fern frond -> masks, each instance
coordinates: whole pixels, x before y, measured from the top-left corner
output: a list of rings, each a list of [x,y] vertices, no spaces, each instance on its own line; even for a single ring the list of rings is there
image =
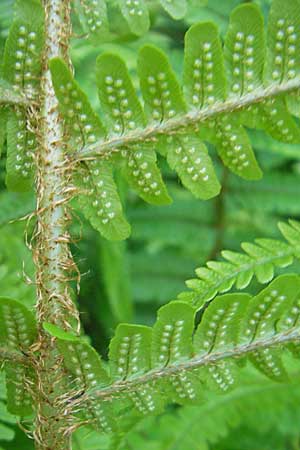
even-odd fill
[[[32,102],[37,94],[41,69],[41,57],[44,39],[43,32],[43,10],[39,1],[33,0],[17,0],[15,8],[15,17],[9,32],[9,35],[6,41],[3,59],[3,74],[4,80],[10,84],[18,95],[24,96],[27,100]],[[7,118],[7,175],[6,182],[9,189],[15,191],[22,191],[30,189],[32,180],[33,170],[33,154],[35,147],[35,136],[28,128],[26,108],[18,105],[9,110]]]
[[[229,294],[218,297],[207,306],[193,337],[195,309],[183,302],[172,302],[159,310],[157,320],[153,328],[124,324],[119,325],[110,346],[110,368],[109,383],[106,378],[97,379],[97,370],[93,366],[93,357],[89,363],[89,355],[93,350],[79,338],[74,337],[53,326],[46,326],[47,331],[57,339],[58,346],[64,357],[66,366],[70,369],[74,377],[79,376],[79,370],[86,362],[86,379],[93,380],[93,386],[88,389],[88,398],[96,408],[109,402],[112,409],[117,408],[119,416],[130,407],[136,415],[156,414],[160,412],[165,404],[174,401],[181,403],[197,402],[202,397],[203,385],[226,392],[234,386],[240,369],[237,361],[247,358],[259,370],[270,378],[281,381],[285,378],[285,370],[282,365],[278,350],[299,341],[300,295],[300,278],[295,275],[284,275],[277,278],[265,289],[254,297],[244,294]],[[81,350],[76,353],[76,358],[70,360],[71,347],[79,346]]]
[[[9,298],[0,297],[0,315],[2,326],[0,332],[0,343],[3,347],[18,353],[22,355],[21,351],[26,351],[33,342],[36,336],[36,327],[33,314],[21,303]],[[5,365],[7,393],[7,407],[9,412],[18,415],[27,415],[31,413],[32,409],[32,400],[27,387],[27,379],[32,378],[32,372],[30,368],[25,366],[8,360]]]
[[[244,253],[239,253],[225,250],[220,253],[226,262],[210,261],[205,265],[207,266],[196,269],[197,279],[188,280],[186,284],[194,292],[185,292],[179,295],[179,299],[184,300],[192,304],[195,308],[200,309],[205,303],[211,299],[218,293],[222,293],[231,289],[234,283],[238,289],[243,289],[247,287],[255,275],[259,283],[268,283],[274,276],[274,267],[286,267],[293,263],[294,258],[299,258],[300,252],[299,242],[300,236],[300,223],[290,220],[289,224],[283,223],[279,223],[279,228],[287,242],[270,239],[256,239],[255,244],[249,243],[244,243],[241,245]]]
[[[207,23],[196,24],[186,33],[185,46],[183,92],[167,58],[159,49],[149,45],[142,47],[138,59],[138,71],[144,103],[144,112],[135,92],[124,62],[116,55],[108,54],[101,55],[97,62],[97,80],[104,121],[110,131],[104,129],[100,135],[91,131],[92,140],[80,141],[79,150],[74,156],[75,160],[91,165],[89,159],[110,160],[114,168],[125,167],[125,173],[129,182],[144,200],[154,203],[165,203],[169,200],[155,162],[155,152],[159,152],[166,156],[171,167],[176,170],[183,183],[196,196],[205,200],[219,194],[220,186],[203,140],[213,143],[225,165],[234,173],[245,179],[254,180],[261,178],[262,174],[255,157],[245,126],[262,128],[275,138],[288,143],[300,143],[300,130],[285,105],[290,94],[297,95],[300,84],[300,64],[293,54],[300,44],[296,31],[300,17],[300,2],[296,0],[291,8],[278,0],[274,0],[270,11],[268,47],[265,46],[262,16],[257,5],[249,4],[240,6],[233,11],[225,41],[224,53],[215,24]],[[57,61],[52,67],[52,77],[64,116],[70,123],[70,110],[75,111],[78,103],[72,95],[66,98],[61,81],[62,64]],[[78,133],[84,134],[84,126],[92,130],[94,114],[86,99],[80,109],[81,116],[85,118],[85,123],[76,123]],[[102,221],[108,219],[105,208],[100,207],[101,215],[95,198],[96,209],[88,215],[95,223],[99,214]],[[75,83],[65,67],[64,71],[70,87]],[[285,17],[282,23],[277,17],[280,9]],[[77,84],[77,92],[80,97],[84,95]],[[265,51],[267,55],[268,68],[265,63]],[[281,71],[277,78],[277,67]],[[117,240],[123,236],[114,236]],[[114,217],[109,222],[113,225]]]
[[[282,99],[299,86],[297,60],[292,58],[292,54],[281,55],[282,63],[293,67],[292,71],[285,67],[285,76],[277,78],[276,68],[279,60],[272,47],[267,48],[269,61],[268,70],[273,67],[274,76],[269,77],[267,71],[264,77],[264,47],[262,18],[258,8],[254,5],[244,5],[237,8],[231,15],[231,20],[225,43],[224,58],[221,49],[221,45],[215,25],[208,23],[198,24],[191,27],[186,36],[184,78],[184,89],[186,102],[188,106],[187,112],[179,91],[175,75],[170,72],[166,58],[157,49],[147,46],[141,50],[140,64],[142,77],[141,84],[148,111],[151,106],[154,122],[160,121],[154,125],[152,119],[146,129],[125,133],[121,139],[111,138],[93,145],[81,151],[81,155],[100,155],[117,147],[126,146],[162,135],[172,135],[193,128],[197,130],[200,124],[208,129],[205,133],[213,141],[218,140],[218,132],[226,135],[226,124],[222,125],[222,114],[236,112],[242,113],[231,117],[236,119],[239,126],[249,122],[265,129],[272,135],[287,142],[299,142],[299,131],[290,117]],[[282,12],[282,4],[275,0],[270,12],[269,24],[276,22],[278,8],[286,17],[281,30],[284,42],[293,46],[287,52],[294,52],[298,44],[298,34],[287,35],[292,28],[296,29],[299,18],[300,4],[296,1],[291,12],[289,5],[284,5],[285,11]],[[240,165],[232,161],[242,155],[242,148],[236,150],[237,155],[229,154],[225,147],[236,145],[248,148],[248,144],[242,136],[240,144],[237,136],[231,140],[235,144],[230,144],[230,138],[236,135],[233,128],[223,149],[219,148],[229,160],[225,163],[241,171]],[[167,109],[169,115],[161,118],[159,114],[162,106],[170,100]],[[240,160],[246,167],[251,166],[251,162],[246,156]],[[276,33],[270,25],[270,40],[276,40]],[[145,63],[148,68],[149,83],[143,75]],[[249,170],[243,169],[249,178],[256,177]],[[158,95],[156,108],[153,102],[155,91]],[[165,89],[165,99],[159,98]],[[182,104],[176,106],[175,98]],[[166,79],[160,80],[158,74]],[[159,91],[157,83],[162,85]],[[171,109],[172,99],[174,104]],[[262,118],[257,122],[258,117]]]
[[[108,40],[114,31],[120,34],[120,30],[115,30],[113,26],[113,16],[116,16],[116,19],[120,25],[120,18],[122,18],[127,26],[127,31],[136,36],[142,36],[150,29],[150,6],[146,0],[117,0],[114,2],[107,0],[75,0],[75,11],[78,17],[83,30],[95,44]],[[161,7],[174,19],[182,19],[185,15],[187,11],[187,5],[186,0],[159,0]]]
[[[165,404],[173,401],[181,403],[197,402],[202,398],[203,385],[226,392],[234,386],[239,372],[239,360],[247,358],[257,369],[270,378],[281,381],[287,378],[280,356],[279,349],[298,344],[300,337],[299,330],[300,308],[300,278],[295,275],[281,275],[255,297],[245,294],[229,294],[218,297],[207,306],[195,332],[194,327],[195,309],[183,302],[172,302],[159,310],[157,320],[153,328],[136,325],[120,324],[111,342],[109,356],[109,374],[94,349],[81,338],[66,332],[51,324],[44,324],[45,330],[56,338],[57,348],[72,379],[77,391],[84,393],[85,409],[79,413],[98,430],[110,432],[117,427],[113,418],[117,411],[120,417],[129,410],[136,415],[156,414],[162,411]],[[7,299],[1,299],[4,323],[1,340],[3,345],[18,350],[29,344],[35,331],[31,314],[20,303]],[[17,395],[13,394],[14,403],[10,410],[27,415],[28,401],[21,396],[29,393],[25,389]],[[18,380],[29,375],[24,373],[27,368],[20,365],[17,372]],[[21,327],[26,327],[26,336],[20,343]],[[6,370],[11,370],[8,363]]]
[[[108,35],[109,31],[109,27],[107,13],[107,8],[105,0],[75,0],[74,5],[75,11],[78,16],[81,25],[84,32],[89,34],[90,39],[96,42]]]

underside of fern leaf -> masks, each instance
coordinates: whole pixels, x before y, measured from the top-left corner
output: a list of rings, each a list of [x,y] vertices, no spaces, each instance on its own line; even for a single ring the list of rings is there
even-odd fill
[[[77,129],[77,151],[74,156],[82,172],[84,164],[91,167],[90,160],[94,158],[94,168],[101,173],[97,166],[102,159],[111,165],[113,171],[119,168],[123,171],[129,183],[144,200],[158,204],[166,203],[169,199],[156,165],[156,152],[164,155],[183,183],[198,198],[207,199],[219,194],[220,186],[204,141],[213,143],[222,161],[233,172],[244,179],[253,180],[261,177],[262,173],[257,162],[245,127],[261,128],[277,139],[289,143],[300,143],[300,130],[288,109],[292,99],[294,113],[300,82],[300,62],[298,58],[300,39],[297,29],[300,21],[300,4],[298,0],[283,4],[278,0],[273,0],[268,21],[268,38],[265,43],[263,19],[259,8],[254,4],[241,5],[233,11],[224,44],[224,51],[216,26],[209,22],[193,25],[186,35],[182,90],[166,56],[157,48],[148,45],[141,48],[138,60],[138,71],[144,104],[143,109],[133,86],[124,63],[117,55],[103,53],[97,60],[97,81],[104,125],[100,134],[93,130],[94,115],[86,98],[83,104],[77,101],[75,93],[66,98],[66,86],[61,85],[62,70],[71,90],[75,81],[59,61],[52,65],[52,75],[56,90],[66,122],[74,121],[74,112],[78,111],[78,120],[72,127]],[[109,226],[112,230],[119,214],[120,206],[107,212],[105,207],[99,206],[96,183],[87,173],[86,178],[90,178],[94,209],[90,208],[87,215],[98,229],[108,238],[119,239],[126,236],[127,232],[119,235],[103,230]],[[81,89],[76,84],[77,94],[82,97]],[[114,205],[113,201],[108,200],[105,204]],[[87,133],[88,139],[79,141]]]
[[[172,302],[159,310],[157,320],[153,328],[136,325],[120,324],[110,345],[109,358],[110,374],[99,362],[94,361],[93,349],[81,339],[50,325],[46,325],[45,329],[57,339],[57,345],[64,358],[66,366],[77,383],[82,386],[89,400],[90,409],[100,408],[103,420],[107,425],[112,419],[113,411],[118,411],[120,425],[122,421],[122,411],[126,414],[143,415],[160,413],[166,404],[172,402],[183,404],[202,401],[203,390],[208,389],[226,392],[237,384],[241,364],[247,360],[266,376],[277,381],[286,380],[288,376],[281,360],[283,348],[296,348],[299,342],[300,292],[300,281],[298,275],[282,275],[277,278],[266,288],[254,297],[247,294],[234,293],[216,297],[206,308],[195,331],[195,309],[181,301]],[[99,424],[98,429],[105,429]],[[91,423],[95,424],[94,418]]]
[[[126,33],[126,32],[136,36],[142,36],[149,30],[150,24],[150,6],[146,0],[117,0],[113,2],[109,0],[75,0],[75,10],[82,28],[89,38],[96,44],[110,39],[115,31],[119,34]],[[157,0],[163,9],[174,19],[181,19],[185,16],[187,9],[187,5],[186,0]],[[119,30],[114,30],[114,15],[119,26]],[[120,16],[123,20],[126,27],[122,26],[120,31]]]
[[[41,54],[44,40],[43,31],[43,11],[39,2],[35,0],[28,0],[24,2],[20,0],[16,2],[15,11],[15,17],[6,42],[3,60],[3,78],[11,85],[11,89],[32,103],[36,97],[41,69]],[[36,145],[35,136],[30,129],[27,108],[23,105],[14,105],[7,113],[6,121],[7,137],[7,169],[6,182],[9,189],[15,191],[20,191],[29,190],[32,184],[34,163],[33,158]]]

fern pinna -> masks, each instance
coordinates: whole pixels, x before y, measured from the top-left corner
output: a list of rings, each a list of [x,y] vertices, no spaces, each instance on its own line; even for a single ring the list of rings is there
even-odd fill
[[[186,282],[190,290],[159,309],[154,327],[124,323],[119,324],[109,346],[108,361],[103,361],[82,333],[69,282],[79,278],[69,247],[70,198],[77,197],[79,207],[95,229],[109,240],[124,240],[130,233],[114,174],[120,170],[129,185],[146,202],[161,206],[171,202],[157,162],[157,154],[163,156],[185,186],[198,198],[206,200],[219,194],[221,187],[206,143],[213,144],[224,165],[236,175],[247,180],[257,180],[263,176],[245,128],[262,129],[276,139],[289,144],[299,144],[300,35],[300,0],[283,2],[273,0],[270,10],[266,38],[262,14],[256,4],[244,4],[233,10],[223,46],[216,26],[209,22],[195,24],[186,32],[183,68],[183,82],[181,86],[166,55],[156,47],[147,44],[140,49],[137,64],[140,92],[136,90],[123,60],[113,53],[101,53],[97,60],[96,79],[101,109],[100,115],[94,111],[87,96],[75,79],[68,53],[70,33],[70,3],[59,0],[16,0],[14,19],[5,45],[0,84],[0,144],[6,148],[6,184],[11,191],[23,192],[35,185],[37,197],[37,225],[32,238],[36,268],[37,303],[36,316],[19,301],[6,297],[0,297],[0,353],[6,377],[8,412],[30,421],[35,412],[35,427],[32,432],[37,448],[59,450],[70,447],[70,435],[79,427],[87,425],[111,437],[111,450],[120,448],[124,434],[144,416],[161,414],[168,404],[199,404],[209,390],[227,392],[238,384],[242,368],[249,363],[265,376],[281,383],[289,378],[282,356],[283,349],[299,357],[300,277],[296,274],[284,274],[274,278],[274,268],[283,269],[299,258],[300,222],[280,223],[280,229],[287,242],[263,239],[241,245],[245,253],[222,251],[224,261],[209,261],[206,267],[195,270],[198,278]],[[77,0],[74,4],[82,28],[94,41],[113,32],[113,25],[107,18],[120,13],[131,34],[144,34],[150,25],[149,7],[144,0],[108,1]],[[188,1],[161,0],[160,4],[174,18],[184,17]],[[246,288],[255,274],[259,283],[271,283],[257,294],[234,292],[221,295],[235,285],[238,290]]]

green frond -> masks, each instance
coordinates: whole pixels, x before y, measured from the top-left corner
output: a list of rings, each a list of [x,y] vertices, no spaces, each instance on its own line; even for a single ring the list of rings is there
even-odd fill
[[[74,175],[74,180],[79,189],[80,194],[78,198],[78,202],[81,209],[84,214],[91,223],[93,227],[101,233],[106,239],[115,240],[119,240],[126,239],[130,233],[130,226],[124,216],[121,202],[113,176],[113,165],[109,160],[89,163],[89,166],[83,167]]]
[[[39,80],[41,68],[41,56],[44,38],[43,33],[43,11],[39,2],[35,0],[21,0],[16,2],[15,11],[15,17],[9,32],[5,47],[3,59],[3,77],[13,88],[18,95],[22,95],[31,101],[36,97],[39,84]],[[26,109],[21,106],[16,106],[9,111],[7,119],[7,175],[6,182],[9,189],[15,191],[20,191],[29,190],[31,186],[33,174],[33,154],[36,144],[34,134],[28,129]]]
[[[114,34],[119,35],[123,33],[128,34],[128,32],[137,37],[142,36],[147,33],[150,27],[150,18],[151,4],[146,0],[116,0],[113,2],[109,0],[75,0],[75,12],[81,25],[83,31],[92,42],[96,45],[100,42],[108,41]],[[158,0],[161,6],[174,20],[182,19],[187,12],[187,4],[186,0]],[[114,30],[114,19],[119,23],[123,20],[127,26],[127,30]]]
[[[10,298],[0,297],[0,317],[2,326],[0,332],[0,345],[8,351],[14,351],[18,353],[25,352],[33,342],[37,333],[34,316],[23,304]],[[33,376],[30,368],[9,361],[5,363],[5,367],[7,394],[7,408],[10,413],[18,415],[29,415],[32,410],[32,400],[27,387],[27,382]]]
[[[289,224],[281,223],[279,225],[280,230],[288,243],[282,241],[270,239],[256,239],[255,244],[249,243],[243,243],[241,246],[245,253],[239,253],[225,250],[220,253],[226,262],[218,261],[209,261],[206,266],[196,269],[197,279],[188,280],[186,284],[194,292],[185,292],[179,295],[180,299],[192,304],[195,308],[199,309],[219,292],[225,292],[231,289],[235,283],[237,289],[243,289],[248,286],[255,274],[258,282],[263,283],[269,282],[274,276],[274,269],[277,267],[286,267],[292,264],[294,258],[299,258],[300,227],[297,221],[290,221]]]
[[[148,30],[150,26],[150,19],[147,5],[145,0],[138,0],[138,2],[131,1],[125,0],[117,0],[118,5],[120,9],[122,15],[126,21],[129,27],[130,31],[134,34],[139,36],[145,34]]]
[[[138,69],[140,80],[140,84],[145,104],[145,110],[149,118],[150,122],[162,122],[171,118],[185,111],[185,107],[180,87],[175,74],[166,56],[162,51],[155,47],[150,45],[145,45],[140,51],[138,61]]]
[[[286,7],[278,0],[274,0],[269,19],[269,37],[265,42],[263,18],[259,8],[252,4],[240,5],[232,12],[223,50],[217,28],[213,23],[206,22],[193,25],[186,34],[182,89],[166,55],[156,47],[148,45],[141,48],[138,58],[138,73],[144,104],[144,112],[125,64],[119,57],[108,52],[97,59],[97,82],[103,118],[106,127],[100,137],[94,131],[87,142],[78,138],[79,149],[74,158],[89,164],[88,158],[107,159],[112,161],[113,168],[122,167],[129,183],[144,200],[156,204],[163,204],[169,201],[156,161],[155,153],[159,152],[166,157],[169,164],[178,174],[183,184],[198,198],[207,199],[219,194],[220,186],[203,140],[214,144],[223,163],[234,173],[247,180],[256,180],[262,177],[262,172],[256,160],[245,126],[263,129],[273,137],[289,144],[300,142],[300,129],[286,107],[288,97],[298,95],[300,62],[293,56],[298,42],[291,30],[296,30],[300,11],[300,2],[296,0],[291,10],[289,5],[283,14],[286,18],[283,27],[286,32],[272,28],[272,23],[278,21],[276,12]],[[71,95],[68,101],[60,92],[58,87],[62,62],[58,68],[53,65],[52,75],[64,116],[71,113],[69,107],[67,112],[66,101],[75,109],[76,101]],[[287,55],[272,55],[285,39],[290,48]],[[284,71],[279,77],[267,73],[273,63]],[[96,116],[84,100],[82,106],[83,117]],[[76,81],[68,74],[70,86]],[[76,125],[79,134],[83,124]]]
[[[120,380],[124,380],[132,376],[145,373],[149,370],[151,365],[150,356],[151,338],[152,332],[151,328],[137,325],[121,324],[117,327],[114,338],[110,342],[109,356],[111,367],[111,372],[113,379]]]
[[[157,320],[152,329],[144,326],[123,324],[119,325],[110,345],[110,375],[97,377],[99,369],[94,365],[95,351],[80,339],[46,324],[46,330],[57,339],[58,350],[62,353],[66,366],[76,379],[78,384],[87,394],[92,408],[103,407],[110,401],[111,413],[116,410],[122,419],[122,410],[127,415],[129,407],[133,414],[149,415],[161,412],[165,404],[176,401],[177,403],[198,402],[203,396],[203,389],[210,389],[225,392],[235,387],[241,368],[240,362],[247,359],[261,372],[268,377],[277,381],[285,381],[285,369],[281,360],[282,348],[299,341],[300,296],[300,278],[296,275],[282,275],[275,279],[269,286],[254,297],[246,294],[229,294],[215,298],[206,308],[195,331],[194,315],[196,311],[188,304],[176,301],[162,307],[158,312]],[[82,368],[86,368],[86,374],[82,376]]]
[[[167,13],[168,12],[173,19],[182,19],[185,15],[187,8],[187,0],[160,0],[160,3]]]
[[[78,16],[81,25],[83,30],[95,44],[104,37],[108,35],[109,31],[109,26],[107,14],[107,8],[105,0],[75,0],[74,5],[75,11]]]
[[[229,25],[225,39],[225,46],[224,51],[226,72],[228,83],[228,90],[231,96],[242,96],[251,92],[262,85],[262,78],[265,55],[264,28],[263,18],[259,8],[254,4],[242,5],[236,8],[231,15]]]
[[[289,114],[285,103],[287,98],[298,90],[297,61],[291,54],[285,59],[281,56],[286,75],[280,79],[264,76],[265,67],[272,67],[266,64],[265,52],[272,52],[265,44],[262,14],[256,5],[240,5],[231,15],[229,28],[225,39],[224,58],[218,31],[214,24],[204,23],[193,25],[187,33],[185,41],[184,92],[188,106],[188,113],[183,102],[178,83],[165,56],[157,49],[147,45],[141,51],[139,59],[141,86],[146,105],[146,110],[154,121],[162,121],[160,125],[151,130],[150,125],[144,132],[144,138],[157,137],[161,134],[174,134],[185,129],[197,128],[200,124],[208,130],[200,132],[205,136],[209,136],[213,143],[222,131],[225,136],[222,117],[225,112],[235,118],[236,126],[230,131],[227,142],[220,141],[218,147],[222,158],[226,159],[225,163],[242,176],[249,178],[257,178],[261,175],[241,129],[244,124],[262,128],[278,139],[288,142],[299,142],[299,130]],[[291,39],[295,39],[289,52],[294,52],[297,46],[297,40],[290,31],[297,28],[300,5],[297,0],[292,7],[297,11],[288,22],[288,27],[292,37],[287,38],[289,43]],[[142,138],[142,132],[123,136],[126,143],[132,144]],[[274,0],[270,15],[269,23],[273,22],[274,10],[283,8],[281,2]],[[97,154],[115,145],[109,140],[99,143],[102,147]],[[270,39],[276,39],[276,34],[272,27],[269,31]],[[82,153],[93,151],[91,146]],[[219,125],[218,134],[215,129],[215,124]],[[243,145],[247,151],[244,157]],[[276,55],[276,64],[280,61]],[[116,144],[121,146],[122,142]]]

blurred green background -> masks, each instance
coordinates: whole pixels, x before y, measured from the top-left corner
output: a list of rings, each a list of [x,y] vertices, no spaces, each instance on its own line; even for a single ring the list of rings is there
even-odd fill
[[[118,180],[126,214],[132,226],[132,236],[125,242],[107,242],[95,231],[79,212],[75,201],[72,206],[73,218],[72,233],[74,240],[72,251],[82,275],[80,294],[76,297],[84,330],[97,350],[105,357],[109,341],[118,322],[130,322],[152,324],[159,306],[174,298],[186,288],[184,281],[194,276],[194,269],[211,259],[219,259],[221,249],[239,250],[241,241],[250,241],[257,237],[280,237],[276,222],[290,218],[300,219],[300,146],[282,144],[271,139],[261,132],[249,130],[251,140],[264,174],[262,181],[247,182],[231,174],[219,163],[214,148],[209,148],[222,184],[221,194],[217,198],[207,201],[197,200],[181,186],[177,177],[167,166],[164,160],[158,160],[174,203],[164,207],[151,206],[142,201],[128,188],[123,179]],[[300,407],[299,368],[292,368],[292,381],[283,385],[277,385],[254,372],[245,371],[245,387],[224,396],[210,394],[203,405],[181,409],[172,407],[164,417],[149,418],[139,423],[124,442],[122,450],[205,450],[293,450],[300,449]],[[150,31],[139,39],[130,34],[118,15],[112,17],[115,31],[110,42],[90,43],[81,37],[82,31],[74,16],[74,37],[72,41],[72,55],[77,79],[89,97],[94,107],[101,114],[97,100],[95,77],[95,59],[99,53],[109,50],[122,56],[126,61],[137,88],[136,65],[137,49],[146,42],[157,45],[169,55],[173,66],[180,79],[183,57],[183,41],[185,32],[191,24],[204,20],[213,20],[219,27],[221,35],[225,34],[230,12],[235,6],[243,2],[239,0],[190,0],[185,19],[175,22],[158,7],[155,1],[149,2],[152,23]],[[1,295],[17,298],[32,307],[35,301],[33,262],[25,241],[30,238],[35,222],[26,218],[34,208],[34,195],[9,193],[5,188],[5,152],[0,162],[0,277]],[[4,404],[0,401],[0,449],[24,450],[33,448],[32,440],[26,439],[15,423],[16,419],[4,413]],[[74,450],[99,450],[107,448],[107,438],[84,428],[75,435]],[[0,55],[12,17],[13,0],[0,0]],[[266,15],[270,2],[266,0],[256,1]],[[258,288],[254,281],[248,290],[255,292]],[[5,403],[5,394],[2,382],[0,396]],[[293,271],[299,270],[294,264]]]

